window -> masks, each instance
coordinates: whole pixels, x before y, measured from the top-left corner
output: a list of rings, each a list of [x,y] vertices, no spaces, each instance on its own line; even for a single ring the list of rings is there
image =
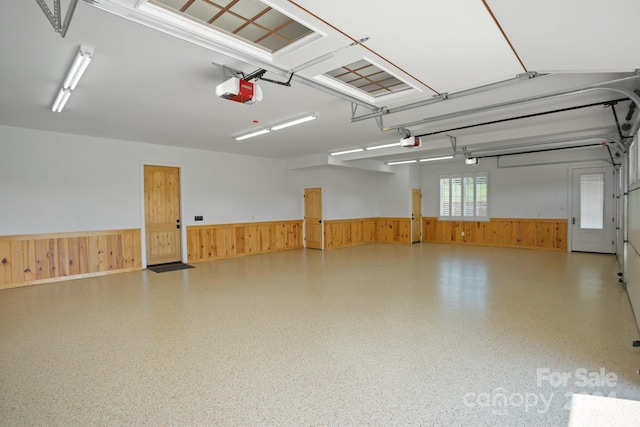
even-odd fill
[[[310,29],[258,0],[152,0],[153,4],[163,7],[181,16],[190,18],[206,26],[229,33],[243,40],[259,46],[270,52],[274,52],[314,32]]]
[[[325,74],[355,88],[363,91],[375,97],[403,91],[411,88],[408,84],[395,77],[387,72],[363,59],[330,71]]]
[[[444,175],[440,177],[440,220],[488,220],[488,175],[485,173],[475,173],[477,174],[453,175]]]
[[[581,175],[580,192],[580,227],[583,229],[591,229],[602,230],[604,227],[604,174],[591,174]]]

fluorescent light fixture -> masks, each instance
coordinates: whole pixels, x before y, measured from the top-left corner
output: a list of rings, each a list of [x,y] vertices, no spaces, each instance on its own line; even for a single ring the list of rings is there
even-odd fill
[[[72,92],[76,87],[79,81],[93,57],[94,53],[93,48],[81,45],[79,50],[65,78],[62,86],[52,106],[52,112],[61,112],[68,100]]]
[[[53,104],[52,109],[53,112],[59,112],[63,109],[71,94],[71,90],[69,89],[60,89],[60,91],[57,96]]]
[[[380,145],[367,147],[365,148],[367,151],[372,150],[388,148],[393,147],[399,146],[402,144],[399,142],[393,142],[395,143],[391,143]]]
[[[385,164],[390,165],[395,165],[408,164],[415,163],[418,161],[414,159],[414,160],[396,161],[392,162],[388,162]]]
[[[354,148],[356,149],[352,149],[335,152],[330,153],[332,156],[348,154],[353,153],[365,151],[361,148]]]
[[[266,128],[258,131],[247,134],[233,138],[237,141],[245,140],[246,139],[265,134],[270,132],[270,128]]]
[[[451,154],[450,156],[446,156],[429,158],[420,159],[420,162],[424,162],[433,161],[443,160],[452,159],[453,157]]]
[[[313,120],[319,117],[319,113],[314,113],[309,115],[273,126],[265,128],[261,130],[232,138],[239,141],[261,135],[268,133],[271,131],[275,131],[306,122]]]
[[[306,122],[316,119],[318,116],[317,112],[313,114],[300,118],[296,119],[277,125],[271,127],[270,129],[274,131],[275,131]]]

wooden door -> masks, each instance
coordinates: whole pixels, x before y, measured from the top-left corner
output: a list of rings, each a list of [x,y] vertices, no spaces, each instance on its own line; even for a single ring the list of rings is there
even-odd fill
[[[145,228],[146,240],[146,255],[147,265],[154,265],[181,261],[180,183],[179,168],[171,167],[144,165]]]
[[[322,221],[322,188],[305,188],[304,194],[305,208],[305,248],[322,249],[323,226]]]
[[[412,243],[421,242],[421,200],[422,198],[421,189],[417,189],[413,188],[412,191],[412,214],[411,229]]]

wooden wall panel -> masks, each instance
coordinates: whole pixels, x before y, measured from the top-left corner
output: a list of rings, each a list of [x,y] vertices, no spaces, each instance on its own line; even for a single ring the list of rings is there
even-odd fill
[[[566,251],[568,238],[568,221],[564,219],[528,219],[494,218],[486,222],[438,221],[437,217],[423,217],[423,242],[449,243],[494,246],[550,250]]]
[[[376,242],[377,218],[362,218],[360,219],[332,220],[324,222],[325,227],[324,231],[325,249],[334,249]]]
[[[288,221],[210,225],[188,226],[187,231],[188,262],[199,262],[255,254],[302,248],[302,220]]]
[[[0,289],[65,280],[80,277],[85,277],[141,269],[141,251],[140,230],[130,229],[128,230],[119,230],[12,236],[0,236]]]
[[[0,241],[0,286],[12,283],[12,257],[11,246],[10,242],[6,241]]]
[[[410,218],[358,218],[360,219],[330,220],[324,222],[325,227],[324,231],[325,249],[329,250],[364,244],[377,243],[391,243],[410,244],[410,237],[411,225]]]

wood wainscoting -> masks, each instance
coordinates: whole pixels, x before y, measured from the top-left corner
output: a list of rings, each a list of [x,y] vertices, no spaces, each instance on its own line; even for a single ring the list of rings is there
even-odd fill
[[[324,222],[324,236],[325,242],[324,247],[328,250],[372,243],[389,243],[410,244],[411,236],[411,218],[360,218],[358,219],[330,220]]]
[[[7,236],[0,236],[0,289],[80,278],[141,269],[141,234],[139,229],[46,234]]]
[[[302,248],[302,234],[303,220],[293,220],[291,221],[283,221],[210,225],[187,226],[187,235],[188,262],[201,262],[247,255],[265,253]]]
[[[487,222],[439,221],[437,217],[423,217],[423,242],[450,243],[521,248],[549,250],[566,251],[568,238],[568,221],[564,219],[533,219],[511,218],[493,218]]]

